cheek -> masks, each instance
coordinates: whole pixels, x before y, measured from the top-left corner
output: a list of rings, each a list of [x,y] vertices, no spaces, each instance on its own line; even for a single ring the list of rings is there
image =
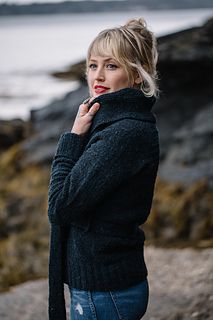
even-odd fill
[[[88,73],[87,76],[87,83],[89,87],[91,87],[93,82],[93,80],[91,74]]]
[[[86,79],[87,79],[87,83],[90,83],[91,79],[91,76],[89,72],[87,72]]]
[[[119,80],[121,81],[118,81],[122,84],[124,84],[124,85],[129,83],[129,80],[127,75],[125,71],[123,69],[119,76]]]
[[[127,77],[126,76],[122,76],[115,82],[121,86],[128,86],[129,85],[129,81]]]
[[[92,88],[93,86],[91,76],[87,75],[87,83],[89,91],[90,96],[92,96]]]

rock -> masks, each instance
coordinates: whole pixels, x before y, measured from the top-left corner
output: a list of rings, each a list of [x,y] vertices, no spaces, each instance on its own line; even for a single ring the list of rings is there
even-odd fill
[[[19,319],[28,320],[43,320],[47,319],[47,300],[48,296],[47,287],[47,280],[36,280],[38,281],[27,282],[11,289],[10,292],[6,293],[0,295],[0,316],[1,320],[15,320]]]
[[[12,120],[0,120],[0,151],[6,150],[7,149],[11,146],[23,140],[28,135],[29,131],[29,124],[20,119],[14,119]]]
[[[51,75],[55,77],[60,79],[73,80],[78,80],[82,83],[86,85],[86,78],[85,74],[86,68],[85,60],[84,60],[72,65],[65,70],[63,71],[56,71],[51,73]]]
[[[191,28],[191,29],[181,31],[164,36],[158,39],[158,48],[160,52],[160,62],[165,64],[173,62],[177,63],[178,62],[184,63],[185,62],[199,62],[210,65],[212,64],[213,50],[213,19],[209,19],[204,25],[205,26]]]
[[[172,142],[164,161],[162,163],[159,170],[159,174],[162,179],[173,182],[176,181],[181,181],[188,185],[189,185],[196,181],[203,179],[208,180],[210,186],[213,188],[213,162],[212,158],[213,152],[213,146],[212,142],[213,130],[212,122],[213,116],[213,103],[196,113],[194,117],[183,125],[180,129],[176,130],[171,138]]]
[[[213,268],[212,264],[213,254],[213,249],[198,250],[188,249],[167,249],[155,248],[149,246],[145,248],[145,256],[149,273],[150,298],[147,312],[143,319],[146,320],[173,320],[177,319],[184,320],[194,319],[199,320],[210,320],[213,312],[212,303],[213,296],[212,293],[212,282]],[[30,281],[12,288],[9,292],[0,294],[0,316],[1,320],[14,320],[18,319],[29,320],[47,320],[47,314],[48,284],[45,278],[44,280]],[[67,316],[69,316],[69,309],[70,299],[67,286],[65,286],[65,295],[67,306]]]
[[[47,214],[47,190],[49,175],[49,169],[32,167],[21,170],[15,174],[11,173],[7,174],[7,167],[5,167],[4,174],[1,174],[0,197],[0,267],[0,291],[6,290],[11,286],[22,282],[28,280],[46,276],[48,265],[49,237],[49,230]]]
[[[213,56],[212,52],[213,34],[212,29],[213,19],[211,19],[200,28],[193,28],[158,38],[159,61],[158,66],[160,82],[160,98],[155,106],[154,110],[157,116],[161,145],[161,159],[163,160],[166,155],[169,148],[174,142],[172,138],[176,131],[192,120],[196,115],[200,111],[208,108],[213,101],[212,81],[213,65]]]
[[[147,263],[149,275],[150,295],[150,300],[147,313],[142,320],[175,320],[179,319],[184,320],[194,319],[201,320],[205,319],[209,320],[211,319],[213,310],[212,305],[212,290],[211,286],[213,266],[211,261],[213,253],[212,249],[201,250],[183,249],[171,249],[167,250],[158,248],[148,247],[145,250],[145,255]]]
[[[213,228],[212,212],[213,204],[212,188],[209,184],[207,180],[201,180],[189,185],[185,185],[179,182],[174,183],[162,181],[158,178],[156,183],[155,194],[152,207],[152,210],[147,222],[143,227],[148,241],[157,245],[172,246],[185,246],[204,247],[213,246],[212,230]]]
[[[54,101],[45,107],[40,109],[34,110],[31,111],[31,122],[35,132],[35,134],[29,138],[21,145],[21,149],[25,156],[22,163],[23,166],[34,164],[49,164],[55,152],[58,139],[63,132],[68,132],[70,131],[80,104],[88,97],[88,89],[86,85],[81,85],[78,89],[74,91],[67,94],[64,98]]]
[[[3,153],[0,159],[0,173],[1,177],[0,190],[0,263],[1,267],[0,272],[0,291],[8,289],[12,285],[31,279],[34,279],[46,275],[47,269],[49,245],[49,230],[47,212],[47,195],[49,179],[50,163],[55,152],[57,141],[62,132],[69,131],[80,103],[88,96],[87,87],[81,86],[78,90],[70,93],[60,101],[54,101],[46,108],[32,112],[31,123],[33,129],[30,136],[19,143],[14,145]],[[14,270],[14,265],[20,266]]]

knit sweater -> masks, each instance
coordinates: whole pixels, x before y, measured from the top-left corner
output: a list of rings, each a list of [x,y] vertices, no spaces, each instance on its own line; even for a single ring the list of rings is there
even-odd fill
[[[49,320],[66,320],[63,286],[65,282],[72,288],[95,291],[121,290],[138,283],[146,278],[147,272],[143,254],[144,234],[139,226],[145,222],[150,212],[159,161],[159,147],[158,130],[156,126],[156,119],[151,110],[155,101],[155,97],[147,97],[139,90],[131,88],[126,88],[115,92],[99,96],[92,103],[99,102],[100,108],[94,117],[89,131],[84,136],[69,132],[62,134],[59,140],[56,152],[52,162],[48,201],[48,213],[51,226],[51,235],[49,269]]]

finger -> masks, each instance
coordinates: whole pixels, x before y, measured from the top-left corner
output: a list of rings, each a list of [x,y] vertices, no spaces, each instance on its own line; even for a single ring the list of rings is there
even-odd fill
[[[81,117],[88,113],[88,105],[86,104],[82,104],[79,106],[78,115],[80,117]]]
[[[89,104],[91,98],[90,97],[86,99],[83,101],[83,104]]]
[[[99,103],[95,103],[89,110],[88,114],[91,116],[94,116],[99,109],[100,108],[100,104]]]
[[[89,105],[96,97],[90,97],[88,101]]]

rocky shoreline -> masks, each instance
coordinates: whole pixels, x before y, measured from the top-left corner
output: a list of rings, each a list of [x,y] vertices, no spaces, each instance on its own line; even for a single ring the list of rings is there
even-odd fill
[[[183,1],[167,0],[163,0],[159,1],[155,0],[148,2],[144,0],[133,0],[130,2],[127,0],[123,0],[121,4],[119,0],[117,1],[108,0],[106,1],[83,0],[79,1],[71,1],[52,2],[41,3],[34,1],[34,3],[24,3],[20,4],[3,2],[4,3],[0,3],[0,16],[7,16],[14,15],[18,16],[22,15],[55,14],[66,14],[96,12],[113,12],[145,10],[172,10],[177,9],[208,8],[212,8],[212,4],[210,0],[204,0],[201,2],[197,0],[192,1],[188,0]]]
[[[212,140],[213,96],[211,76],[213,72],[213,18],[201,27],[179,32],[158,39],[159,53],[159,71],[161,95],[153,110],[157,117],[160,137],[161,151],[161,158],[151,215],[144,227],[148,244],[159,246],[209,248],[213,247],[213,211],[213,153]],[[55,152],[57,142],[61,133],[70,130],[80,103],[88,96],[88,92],[82,71],[83,61],[69,70],[64,74],[56,73],[55,76],[79,79],[79,88],[75,91],[69,93],[62,99],[54,101],[40,110],[32,110],[30,122],[26,122],[18,120],[8,121],[0,120],[0,147],[1,153],[0,164],[0,291],[5,291],[16,284],[26,281],[47,276],[49,241],[49,228],[47,216],[47,190],[48,186],[51,160]]]

